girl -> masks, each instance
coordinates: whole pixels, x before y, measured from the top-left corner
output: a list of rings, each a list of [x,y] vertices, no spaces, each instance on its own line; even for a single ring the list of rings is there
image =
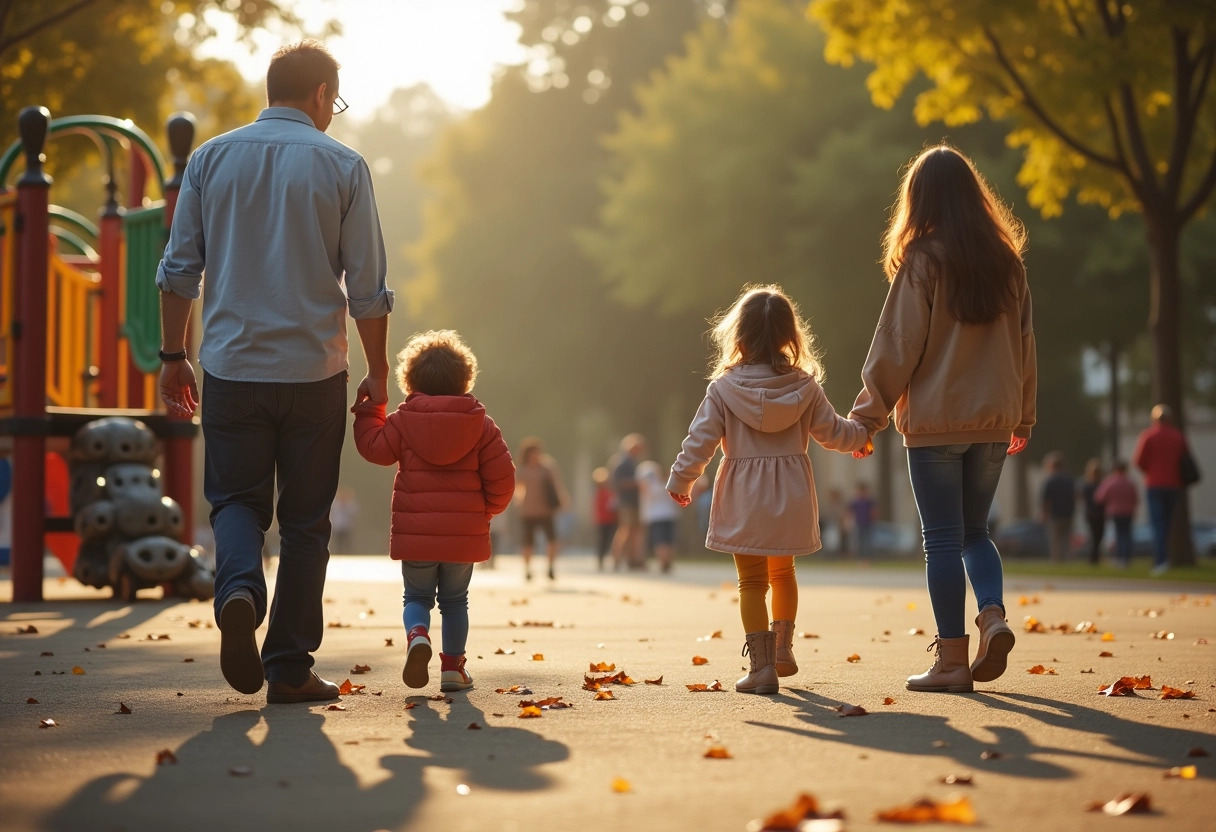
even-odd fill
[[[885,428],[894,408],[896,426],[907,445],[910,478],[922,525],[930,597],[937,626],[936,660],[928,672],[907,679],[909,690],[970,692],[974,681],[991,681],[1002,674],[1015,637],[1005,622],[1000,557],[990,538],[987,519],[1005,456],[1023,451],[1035,421],[1036,363],[1030,296],[1022,259],[1024,229],[990,190],[969,159],[948,146],[936,146],[921,153],[907,169],[885,238],[885,271],[891,285],[862,374],[864,386],[850,415],[875,432]],[[969,667],[969,639],[965,625],[965,585],[968,578],[977,597],[978,655]]]
[[[820,548],[816,493],[807,447],[811,436],[826,448],[846,452],[859,450],[869,441],[865,426],[836,414],[819,384],[824,372],[815,353],[812,336],[793,301],[776,285],[747,287],[729,311],[716,320],[712,335],[716,350],[707,391],[673,467],[666,487],[681,507],[689,505],[691,489],[721,444],[725,455],[715,481],[706,548],[733,554],[738,574],[741,616],[746,635],[743,655],[750,655],[750,672],[735,684],[738,692],[769,694],[779,691],[778,677],[798,672],[792,648],[798,597],[793,556],[813,553]],[[772,586],[772,619],[768,616],[766,593]]]
[[[354,437],[359,453],[368,461],[382,465],[399,465],[392,497],[391,558],[402,561],[404,589],[403,619],[408,641],[402,679],[411,689],[427,686],[432,648],[429,632],[430,610],[438,603],[442,616],[441,691],[467,690],[474,685],[465,667],[465,649],[468,632],[468,589],[474,563],[487,561],[491,553],[489,527],[491,516],[501,513],[510,503],[515,484],[515,469],[500,431],[479,401],[470,394],[477,372],[477,359],[455,331],[430,331],[413,336],[399,355],[398,381],[407,398],[392,415],[385,416],[385,405],[368,401],[355,405]]]

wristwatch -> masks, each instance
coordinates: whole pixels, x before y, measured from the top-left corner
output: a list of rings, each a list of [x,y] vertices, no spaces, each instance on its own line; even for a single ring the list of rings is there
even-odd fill
[[[187,359],[187,351],[183,349],[182,351],[167,353],[162,350],[158,350],[159,359],[163,362],[183,361]]]

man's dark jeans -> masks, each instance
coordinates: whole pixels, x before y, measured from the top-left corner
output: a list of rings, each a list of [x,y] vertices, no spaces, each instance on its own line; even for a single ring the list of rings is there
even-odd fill
[[[267,613],[267,592],[261,553],[275,507],[275,482],[278,486],[277,513],[281,544],[275,595],[262,654],[267,680],[297,685],[306,681],[324,632],[322,597],[329,552],[330,527],[329,512],[337,489],[341,451],[346,431],[346,372],[313,383],[270,383],[230,381],[205,374],[202,396],[202,424],[205,443],[204,494],[212,508],[210,518],[215,540],[217,569],[215,603],[216,614],[235,590],[246,589],[252,596],[260,625]]]

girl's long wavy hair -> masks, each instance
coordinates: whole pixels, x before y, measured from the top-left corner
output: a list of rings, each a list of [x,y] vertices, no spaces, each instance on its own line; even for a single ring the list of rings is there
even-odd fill
[[[931,265],[930,274],[943,281],[948,308],[953,317],[963,324],[986,324],[1017,308],[1024,277],[1022,256],[1026,241],[1025,230],[1006,205],[995,195],[969,159],[950,146],[938,145],[920,153],[904,174],[897,203],[893,209],[885,237],[884,266],[888,281],[893,281],[898,271],[916,255],[926,256]]]
[[[810,328],[801,316],[797,305],[778,285],[747,285],[730,309],[711,320],[711,339],[715,353],[708,378],[718,378],[731,368],[746,364],[769,364],[775,372],[782,373],[799,368],[823,381],[824,371]]]

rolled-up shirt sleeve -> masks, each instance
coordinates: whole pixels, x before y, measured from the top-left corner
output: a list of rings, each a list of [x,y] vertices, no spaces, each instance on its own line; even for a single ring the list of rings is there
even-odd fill
[[[199,299],[205,264],[206,251],[200,192],[194,177],[199,164],[193,158],[185,171],[174,212],[169,240],[162,259],[158,266],[155,281],[161,291],[192,299]]]
[[[385,249],[370,172],[365,162],[361,158],[352,173],[350,204],[342,220],[339,253],[344,271],[349,313],[352,318],[359,319],[383,317],[393,310],[395,295],[386,285],[387,267]]]

